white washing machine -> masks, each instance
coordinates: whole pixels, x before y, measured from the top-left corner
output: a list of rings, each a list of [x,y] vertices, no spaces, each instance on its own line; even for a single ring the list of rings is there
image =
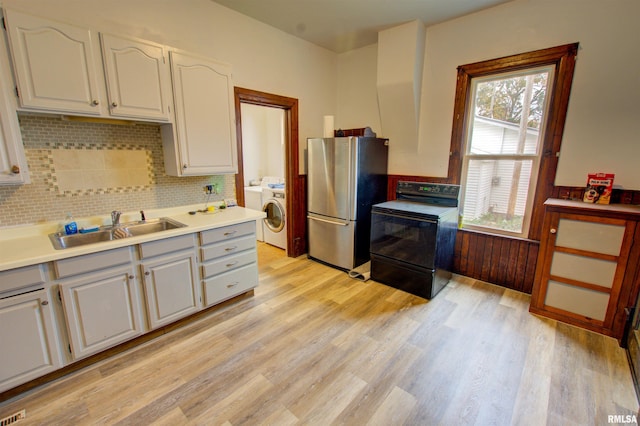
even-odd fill
[[[266,213],[266,218],[263,219],[264,238],[264,242],[286,250],[287,242],[286,215],[286,201],[284,188],[272,188],[263,186],[262,196],[263,204],[262,210]]]
[[[253,210],[262,211],[263,202],[262,201],[262,194],[263,188],[260,186],[250,186],[244,188],[245,203],[245,207]],[[257,241],[264,241],[263,222],[262,218],[261,219],[256,220],[256,237]]]

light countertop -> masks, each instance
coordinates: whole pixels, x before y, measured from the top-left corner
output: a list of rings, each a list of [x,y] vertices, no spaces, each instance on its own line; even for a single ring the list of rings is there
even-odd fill
[[[194,215],[187,214],[203,207],[198,205],[144,211],[147,219],[167,217],[182,223],[185,227],[158,232],[140,236],[131,237],[59,250],[55,250],[47,235],[57,231],[58,224],[53,222],[42,224],[0,228],[0,271],[112,249],[206,230],[259,219],[266,216],[263,212],[236,206],[205,213],[199,212]],[[99,225],[110,224],[110,217],[107,221],[107,216],[87,218],[76,218],[79,228]],[[121,223],[139,220],[139,213],[124,213],[121,217]]]

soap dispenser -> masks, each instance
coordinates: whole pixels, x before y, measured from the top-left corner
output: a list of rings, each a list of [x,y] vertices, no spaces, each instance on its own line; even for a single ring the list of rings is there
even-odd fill
[[[76,234],[78,231],[77,224],[73,217],[71,213],[67,213],[66,220],[65,218],[64,225],[64,233],[67,235]]]

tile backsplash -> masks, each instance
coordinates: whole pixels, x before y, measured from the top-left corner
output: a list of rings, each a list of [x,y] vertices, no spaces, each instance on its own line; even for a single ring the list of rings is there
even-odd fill
[[[153,163],[151,151],[147,149],[132,149],[123,148],[119,149],[57,149],[51,150],[51,173],[54,178],[52,183],[57,190],[62,193],[72,193],[77,191],[89,194],[93,192],[107,192],[112,189],[125,188],[131,189],[149,187],[154,181]]]
[[[69,212],[78,217],[108,214],[111,210],[132,211],[204,203],[208,200],[202,189],[203,185],[214,184],[220,188],[220,194],[210,196],[210,202],[235,197],[235,175],[191,177],[174,177],[165,175],[160,126],[155,124],[118,125],[114,124],[66,121],[57,116],[47,116],[20,114],[19,119],[32,184],[17,186],[0,186],[0,227],[60,220]]]

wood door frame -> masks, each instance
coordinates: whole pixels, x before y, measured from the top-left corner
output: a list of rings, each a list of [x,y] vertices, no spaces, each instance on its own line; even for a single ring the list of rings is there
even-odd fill
[[[245,206],[244,193],[244,180],[242,138],[241,103],[284,109],[285,114],[285,175],[286,183],[285,187],[286,201],[287,255],[291,257],[296,257],[306,253],[306,177],[299,174],[299,142],[298,119],[298,99],[238,87],[234,87],[234,97],[236,120],[236,129],[238,160],[238,172],[235,179],[236,197],[239,205]]]

